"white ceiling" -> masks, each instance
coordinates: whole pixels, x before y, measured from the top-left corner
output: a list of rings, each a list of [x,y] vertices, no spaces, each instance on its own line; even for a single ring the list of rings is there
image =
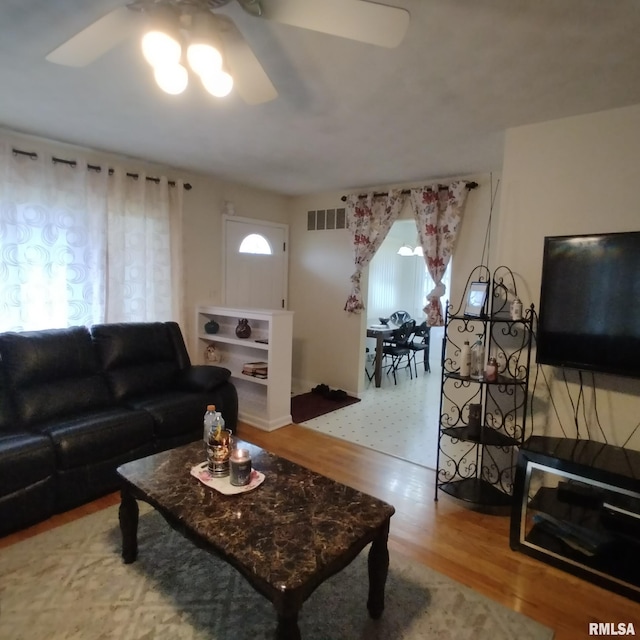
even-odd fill
[[[275,101],[250,107],[233,94],[222,101],[210,97],[195,82],[180,96],[165,95],[157,88],[135,40],[127,41],[85,68],[68,68],[44,61],[46,54],[102,15],[126,2],[115,0],[2,0],[0,4],[0,127],[206,173],[292,195],[475,174],[500,169],[505,128],[640,103],[640,0],[390,0],[385,2],[411,11],[408,35],[397,49],[386,49],[250,17],[233,4],[225,9],[253,48],[280,95]]]

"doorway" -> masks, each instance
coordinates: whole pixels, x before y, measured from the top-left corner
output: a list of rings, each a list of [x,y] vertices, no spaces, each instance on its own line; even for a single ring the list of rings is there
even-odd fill
[[[286,309],[288,302],[287,290],[288,286],[288,225],[234,216],[223,215],[224,245],[224,306],[236,308]]]
[[[387,236],[371,261],[369,267],[367,299],[366,303],[367,325],[378,324],[383,317],[389,317],[394,311],[405,310],[419,324],[425,320],[424,308],[426,301],[426,295],[434,288],[434,283],[426,268],[424,258],[413,250],[418,244],[416,224],[414,220],[404,219],[394,222]],[[430,351],[432,364],[435,356],[438,369],[444,332],[444,327],[432,327],[430,333]],[[451,271],[452,266],[450,261],[443,279],[446,291],[441,303],[445,306],[450,295]],[[373,358],[375,351],[375,340],[367,337],[368,358]],[[431,378],[439,378],[437,368],[435,377],[433,365]],[[400,248],[411,249],[400,254]]]

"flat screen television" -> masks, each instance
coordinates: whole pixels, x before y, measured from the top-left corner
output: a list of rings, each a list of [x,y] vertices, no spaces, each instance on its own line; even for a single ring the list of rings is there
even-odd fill
[[[537,341],[537,363],[640,378],[640,231],[603,234],[545,237]]]

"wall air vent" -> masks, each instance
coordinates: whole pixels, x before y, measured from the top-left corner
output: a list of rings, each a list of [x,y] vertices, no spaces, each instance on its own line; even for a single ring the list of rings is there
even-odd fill
[[[307,212],[307,230],[311,231],[341,229],[346,229],[346,213],[345,208],[339,208],[337,209],[316,210]]]

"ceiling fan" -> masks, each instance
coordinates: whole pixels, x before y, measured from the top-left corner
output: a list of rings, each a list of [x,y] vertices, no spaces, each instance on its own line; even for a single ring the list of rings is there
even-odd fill
[[[47,61],[66,66],[81,67],[88,65],[127,38],[133,36],[145,22],[162,16],[169,19],[182,33],[182,39],[190,40],[192,24],[205,19],[211,22],[222,51],[225,66],[233,77],[233,86],[248,104],[257,104],[277,98],[277,91],[257,58],[233,20],[217,11],[234,0],[135,0],[112,11],[88,26],[46,56]],[[258,19],[263,19],[380,46],[391,48],[398,46],[404,37],[409,23],[409,13],[403,9],[361,0],[236,0],[245,12]]]

